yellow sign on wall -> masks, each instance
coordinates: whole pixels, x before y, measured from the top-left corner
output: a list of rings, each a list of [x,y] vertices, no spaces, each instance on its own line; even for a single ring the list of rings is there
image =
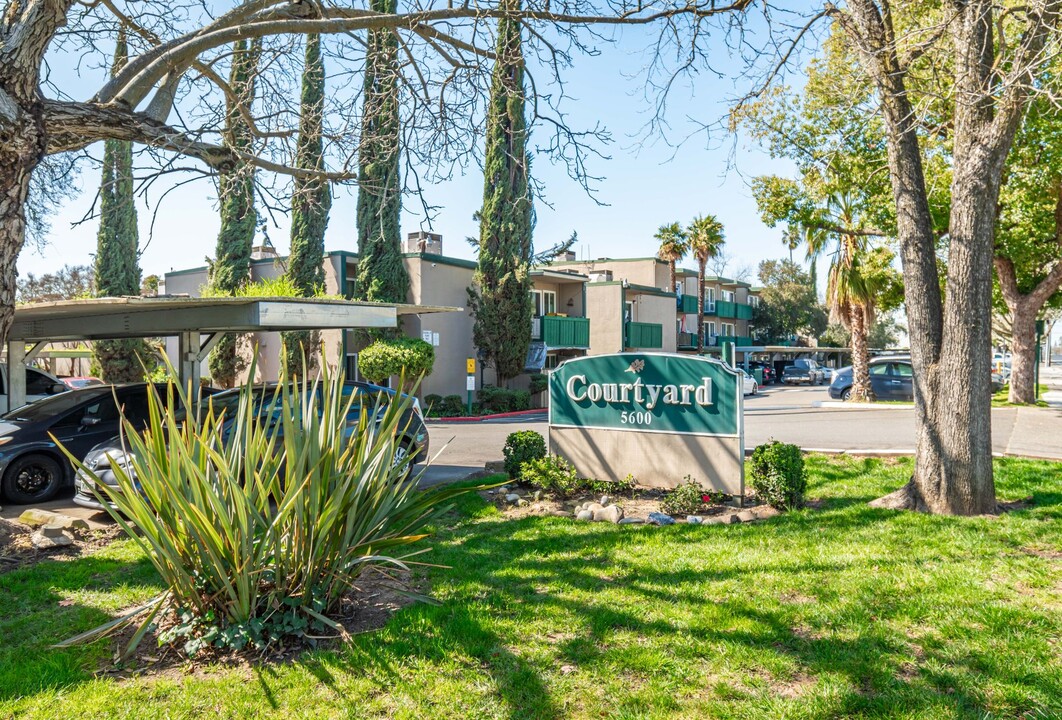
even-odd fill
[[[472,375],[476,373],[476,360],[473,358],[467,358],[466,363],[466,373]]]

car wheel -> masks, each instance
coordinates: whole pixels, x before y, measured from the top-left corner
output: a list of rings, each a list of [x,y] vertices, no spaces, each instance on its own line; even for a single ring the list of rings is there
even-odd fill
[[[40,454],[30,454],[17,459],[10,465],[3,478],[3,491],[6,499],[15,504],[26,504],[46,501],[56,494],[62,482],[63,474],[60,464],[51,457]]]
[[[846,402],[850,400],[852,396],[852,392],[851,388],[846,388],[841,395],[841,399]]]
[[[396,467],[408,461],[412,448],[412,443],[408,440],[403,440],[395,449],[392,461],[392,467]]]

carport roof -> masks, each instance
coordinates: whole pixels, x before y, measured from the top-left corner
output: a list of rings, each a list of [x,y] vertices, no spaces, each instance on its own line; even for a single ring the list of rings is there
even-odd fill
[[[39,303],[17,307],[8,339],[30,342],[83,340],[180,335],[187,332],[201,333],[279,331],[316,329],[381,328],[397,327],[398,316],[460,311],[451,307],[356,302],[334,299],[271,297],[194,298],[186,297],[112,297]]]

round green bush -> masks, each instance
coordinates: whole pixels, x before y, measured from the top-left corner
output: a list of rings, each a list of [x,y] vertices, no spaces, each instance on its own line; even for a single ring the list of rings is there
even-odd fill
[[[800,448],[795,445],[773,441],[756,447],[750,459],[749,478],[751,487],[760,500],[778,509],[796,509],[803,506],[806,487],[806,476],[803,457]]]
[[[546,457],[546,446],[544,438],[540,433],[533,431],[518,431],[508,435],[503,451],[504,457],[504,467],[507,474],[512,478],[520,478],[523,464]]]
[[[374,383],[383,383],[393,376],[404,375],[408,383],[421,376],[430,374],[434,366],[435,353],[432,345],[420,339],[402,337],[404,338],[377,340],[358,353],[358,369],[365,378]]]

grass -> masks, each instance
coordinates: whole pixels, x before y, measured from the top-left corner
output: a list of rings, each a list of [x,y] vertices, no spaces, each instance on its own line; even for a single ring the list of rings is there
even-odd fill
[[[94,557],[44,563],[0,576],[0,717],[192,717],[559,718],[985,718],[1062,717],[1062,465],[1010,459],[996,461],[1000,498],[1034,497],[1034,506],[995,518],[948,518],[870,509],[865,502],[901,484],[911,473],[910,461],[812,457],[809,496],[823,499],[823,506],[753,525],[658,528],[586,524],[550,517],[506,521],[476,497],[466,498],[437,538],[431,560],[449,567],[429,571],[439,606],[415,605],[398,612],[386,627],[339,650],[310,652],[291,663],[246,669],[215,667],[130,680],[93,677],[92,671],[110,651],[106,643],[72,650],[49,650],[48,644],[98,624],[104,616],[156,593],[152,571],[127,542],[116,543]]]
[[[1004,385],[1001,389],[993,394],[992,399],[992,407],[1028,407],[1032,406],[1041,407],[1048,407],[1048,403],[1042,399],[1037,399],[1033,404],[1013,403],[1009,403],[1009,385]],[[1038,386],[1038,398],[1041,398],[1050,388],[1041,382]]]

